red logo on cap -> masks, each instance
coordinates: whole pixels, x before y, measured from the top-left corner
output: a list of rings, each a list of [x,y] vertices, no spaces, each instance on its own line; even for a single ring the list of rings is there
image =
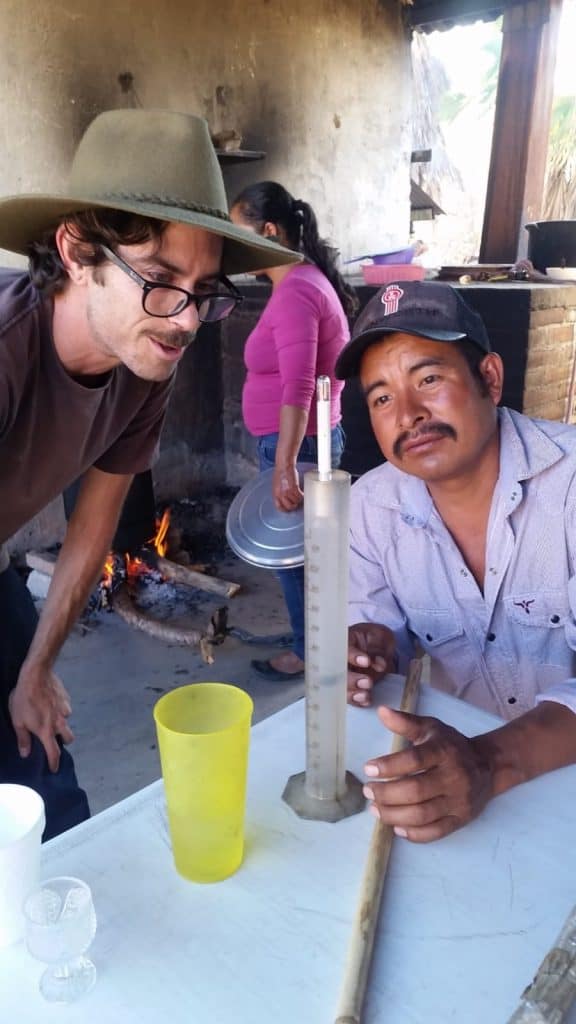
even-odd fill
[[[404,290],[397,285],[393,284],[387,287],[381,297],[381,301],[385,308],[384,315],[387,316],[397,312],[400,298],[404,295]]]

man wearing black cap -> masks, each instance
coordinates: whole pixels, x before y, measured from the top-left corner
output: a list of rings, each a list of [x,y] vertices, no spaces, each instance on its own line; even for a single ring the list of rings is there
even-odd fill
[[[535,776],[576,761],[576,429],[567,424],[534,420],[499,406],[504,371],[500,357],[491,351],[483,321],[448,284],[399,282],[381,290],[366,307],[336,365],[336,375],[345,378],[358,374],[377,440],[388,462],[362,477],[352,489],[349,665],[349,700],[359,707],[370,704],[373,682],[410,658],[416,641],[431,657],[431,681],[435,686],[508,719],[507,725],[470,740],[437,720],[380,708],[382,723],[412,743],[404,752],[374,759],[366,765],[367,794],[381,820],[412,841],[424,842],[444,836],[474,818],[492,797]]]
[[[58,195],[37,194],[0,199],[0,247],[30,257],[30,271],[0,270],[0,678],[0,782],[25,783],[44,796],[48,838],[88,816],[86,797],[78,786],[71,757],[61,746],[73,738],[68,722],[71,702],[52,669],[59,650],[100,574],[132,476],[151,466],[176,368],[202,322],[214,323],[229,315],[242,297],[224,276],[299,260],[295,254],[230,223],[223,181],[205,120],[169,111],[124,109],[102,113],[88,126],[75,155],[67,189]],[[30,594],[2,551],[1,544],[80,475],[82,484],[39,623]]]

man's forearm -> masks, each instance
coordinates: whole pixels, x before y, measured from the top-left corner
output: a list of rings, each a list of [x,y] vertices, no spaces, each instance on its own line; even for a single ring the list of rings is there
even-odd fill
[[[543,701],[528,713],[494,731],[475,737],[471,741],[480,758],[486,762],[492,776],[492,795],[496,796],[515,786],[553,770],[576,763],[576,715],[567,707],[553,701]]]
[[[76,507],[70,521],[65,539],[57,562],[47,598],[26,661],[27,665],[34,664],[50,668],[70,630],[84,607],[89,595],[100,575],[115,532],[120,512],[132,477],[100,473],[91,469],[83,482]]]

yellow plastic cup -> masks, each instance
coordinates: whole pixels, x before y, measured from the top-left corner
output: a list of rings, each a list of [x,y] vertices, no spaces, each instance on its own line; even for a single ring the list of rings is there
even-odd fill
[[[250,731],[253,703],[249,695],[240,688],[220,682],[208,682],[184,686],[164,695],[156,704],[154,710],[175,866],[182,876],[195,882],[215,882],[225,879],[238,869],[243,859],[246,782]]]

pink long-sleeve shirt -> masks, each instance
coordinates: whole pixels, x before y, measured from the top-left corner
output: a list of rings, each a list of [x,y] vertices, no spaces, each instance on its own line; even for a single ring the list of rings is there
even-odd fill
[[[306,435],[316,434],[315,380],[318,375],[328,375],[331,380],[331,427],[340,422],[340,399],[343,382],[334,378],[334,367],[337,356],[349,338],[348,324],[342,306],[334,289],[323,273],[311,263],[294,266],[274,290],[255,328],[249,336],[245,348],[246,378],[243,391],[242,404],[244,422],[250,433],[257,436],[278,432],[281,405],[290,405],[305,409],[309,414]]]

